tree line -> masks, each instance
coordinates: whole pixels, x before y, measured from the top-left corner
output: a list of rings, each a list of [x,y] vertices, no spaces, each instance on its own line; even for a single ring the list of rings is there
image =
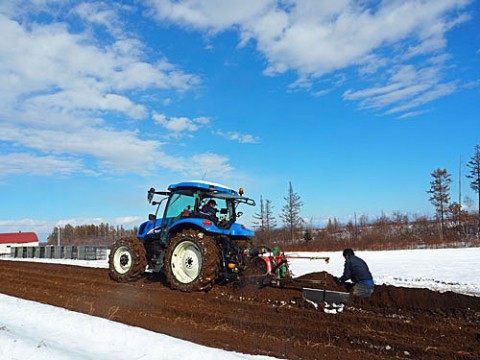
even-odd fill
[[[56,245],[59,243],[62,245],[107,245],[109,246],[116,240],[123,237],[129,237],[136,236],[137,228],[131,229],[124,229],[122,225],[114,226],[107,223],[102,223],[98,225],[91,224],[89,225],[81,225],[75,226],[68,224],[64,226],[58,226],[54,228],[47,238],[47,245]]]
[[[460,194],[458,202],[451,202],[450,185],[452,181],[451,176],[446,169],[438,168],[431,173],[432,179],[428,190],[429,200],[435,208],[435,218],[431,219],[423,215],[411,215],[397,211],[389,215],[383,214],[378,218],[370,220],[367,215],[354,216],[353,220],[343,224],[336,218],[330,219],[324,228],[317,228],[300,216],[301,208],[303,204],[299,195],[294,192],[290,181],[288,192],[280,216],[283,222],[283,227],[277,228],[275,219],[272,214],[272,205],[270,200],[260,199],[260,211],[254,215],[257,239],[271,245],[281,245],[287,249],[308,250],[336,250],[347,247],[351,247],[359,249],[389,249],[433,247],[480,246],[480,145],[476,145],[472,156],[467,165],[469,170],[466,176],[470,181],[470,186],[478,196],[478,213],[468,211],[463,208]],[[471,205],[472,201],[466,197],[465,202]]]
[[[450,185],[452,183],[451,174],[445,169],[438,168],[431,173],[432,179],[430,183],[430,189],[426,192],[430,194],[429,200],[435,208],[436,215],[436,219],[440,227],[439,235],[443,238],[448,235],[447,232],[468,233],[472,227],[476,227],[476,232],[478,233],[480,226],[480,145],[474,146],[474,153],[467,165],[469,171],[466,176],[470,180],[470,186],[478,196],[478,213],[476,219],[472,219],[472,215],[462,208],[461,195],[459,197],[458,202],[455,201],[451,202]]]

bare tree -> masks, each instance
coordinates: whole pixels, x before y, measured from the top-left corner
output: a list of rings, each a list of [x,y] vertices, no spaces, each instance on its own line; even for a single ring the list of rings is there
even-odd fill
[[[478,218],[480,223],[480,145],[476,145],[474,148],[474,153],[471,159],[467,164],[471,172],[467,176],[467,178],[472,179],[470,185],[473,190],[478,194]]]
[[[441,221],[440,222],[441,230],[441,235],[443,239],[444,234],[444,230],[445,216],[450,200],[450,189],[449,185],[452,181],[451,176],[446,169],[440,169],[440,168],[431,173],[433,179],[430,183],[430,189],[426,192],[432,195],[429,200],[436,209],[437,220]]]
[[[330,218],[329,217],[328,222],[326,226],[326,230],[329,235],[332,239],[336,237],[337,233],[341,231],[341,225],[339,221],[338,221],[336,217],[332,218],[334,219]]]
[[[265,204],[265,230],[267,238],[267,240],[270,240],[271,233],[274,229],[276,226],[276,220],[274,216],[273,215],[273,206],[271,200],[266,199]]]
[[[263,234],[265,233],[266,227],[266,216],[264,203],[263,198],[264,197],[260,196],[260,211],[254,214],[253,217],[256,221],[253,221],[253,224],[257,231],[257,235],[259,238],[263,238]]]
[[[260,211],[254,214],[253,217],[255,220],[253,224],[257,232],[257,236],[259,239],[269,241],[271,236],[271,232],[272,232],[276,225],[276,221],[273,215],[273,207],[271,203],[271,200],[265,199],[265,201],[261,195],[260,200]]]
[[[461,227],[463,211],[462,213],[460,203],[454,202],[450,204],[449,205],[447,209],[446,208],[447,219],[456,226],[457,230],[461,232]]]
[[[289,182],[289,188],[287,196],[283,197],[286,202],[286,204],[282,207],[282,211],[280,216],[284,223],[288,229],[290,234],[290,239],[293,243],[295,240],[295,233],[299,226],[302,224],[303,220],[300,216],[300,211],[303,204],[301,198],[298,194],[294,192],[291,182]]]

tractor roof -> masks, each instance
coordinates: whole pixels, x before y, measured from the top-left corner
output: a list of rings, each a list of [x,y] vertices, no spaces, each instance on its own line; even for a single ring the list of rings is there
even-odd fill
[[[216,183],[199,180],[189,180],[191,181],[182,182],[175,184],[169,185],[168,190],[174,192],[181,190],[188,189],[195,189],[207,191],[214,191],[220,193],[229,194],[239,196],[238,192],[226,186]]]

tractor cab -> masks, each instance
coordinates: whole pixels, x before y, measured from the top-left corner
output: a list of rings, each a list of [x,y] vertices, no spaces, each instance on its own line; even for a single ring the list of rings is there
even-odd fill
[[[136,236],[140,239],[158,239],[164,243],[168,243],[169,235],[173,232],[177,232],[185,228],[195,228],[202,229],[209,233],[239,236],[253,236],[253,232],[235,222],[243,213],[236,210],[240,204],[255,205],[255,200],[243,197],[243,189],[236,191],[223,185],[199,181],[189,181],[170,185],[167,191],[157,191],[152,187],[148,192],[148,201],[157,207],[155,214],[150,214],[149,221],[142,223]],[[202,211],[211,199],[217,204],[213,215]],[[157,195],[165,196],[159,201],[153,199]]]

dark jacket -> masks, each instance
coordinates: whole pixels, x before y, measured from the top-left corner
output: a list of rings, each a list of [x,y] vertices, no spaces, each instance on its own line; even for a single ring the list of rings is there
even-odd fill
[[[216,213],[218,210],[214,208],[207,204],[205,204],[201,209],[200,211],[202,215],[209,217],[216,217]]]
[[[342,283],[350,279],[355,283],[365,280],[373,280],[372,276],[369,270],[368,266],[365,261],[354,255],[348,258],[345,262],[344,271],[343,275],[339,279]]]

